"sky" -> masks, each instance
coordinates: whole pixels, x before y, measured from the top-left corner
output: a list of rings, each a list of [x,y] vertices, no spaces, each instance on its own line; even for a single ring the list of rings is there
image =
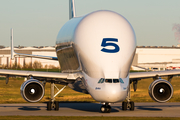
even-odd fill
[[[180,40],[180,0],[75,0],[76,12],[76,16],[82,16],[91,12],[98,10],[109,10],[114,11],[120,14],[126,18],[130,22],[133,27],[136,34],[137,44],[139,46],[170,46],[179,44]],[[0,45],[10,46],[10,29],[13,28],[14,30],[14,45],[17,46],[19,45],[24,46],[54,46],[56,42],[56,38],[58,33],[60,29],[69,19],[69,0],[0,0]]]

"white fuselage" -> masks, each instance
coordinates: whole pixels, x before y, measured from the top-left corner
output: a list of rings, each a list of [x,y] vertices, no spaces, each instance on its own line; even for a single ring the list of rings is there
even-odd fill
[[[61,67],[62,71],[67,72],[75,72],[78,70],[82,71],[83,76],[83,82],[87,90],[96,101],[105,102],[116,102],[123,101],[127,96],[129,85],[129,70],[134,56],[136,45],[136,40],[134,31],[132,27],[128,21],[124,17],[117,13],[110,11],[104,10],[93,12],[82,17],[73,18],[66,23],[61,29],[58,35],[56,45],[56,50],[57,54]],[[98,83],[101,78],[114,80],[114,82],[104,82]],[[117,78],[119,81],[118,83]]]

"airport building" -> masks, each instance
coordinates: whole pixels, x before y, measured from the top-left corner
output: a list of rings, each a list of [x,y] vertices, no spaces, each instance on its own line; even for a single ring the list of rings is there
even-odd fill
[[[136,70],[143,70],[147,69],[152,70],[157,70],[176,69],[180,69],[180,47],[178,46],[167,47],[165,46],[137,46],[135,55],[131,69]],[[58,61],[47,60],[43,59],[34,58],[26,57],[20,57],[18,56],[13,60],[10,59],[10,47],[6,47],[0,46],[0,66],[6,68],[11,67],[14,65],[18,66],[23,67],[28,64],[34,65],[32,64],[36,61],[41,63],[43,68],[52,67],[59,67],[59,65]],[[35,47],[37,46],[31,47],[25,47],[19,46],[21,47],[16,47],[14,48],[15,52],[19,53],[30,54],[38,55],[51,56],[56,56],[55,47],[53,46],[45,46]]]
[[[176,69],[180,69],[180,47],[178,46],[167,47],[165,46],[137,46],[136,52],[132,66],[132,69],[139,70],[147,69],[152,70],[159,70]]]
[[[41,67],[45,68],[52,67],[57,67],[58,69],[59,65],[59,62],[57,61],[43,59],[28,57],[20,57],[18,56],[13,59],[15,60],[11,60],[11,52],[10,47],[6,47],[0,46],[0,66],[4,68],[8,68],[13,66],[15,65],[20,67],[24,67],[28,65],[32,65],[32,67],[34,62],[35,64],[35,60],[37,63],[41,63]],[[15,52],[19,53],[30,54],[38,55],[51,56],[56,57],[55,47],[54,46],[50,47],[51,46],[45,46],[35,47],[37,46],[31,47],[25,47],[19,46],[21,47],[14,47]]]

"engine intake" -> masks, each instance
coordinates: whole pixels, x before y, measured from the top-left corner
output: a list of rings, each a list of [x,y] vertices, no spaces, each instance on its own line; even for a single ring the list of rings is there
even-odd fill
[[[42,84],[42,82],[41,84],[38,80],[32,79],[26,81],[21,85],[20,92],[21,90],[21,95],[26,101],[31,102],[37,102],[41,100],[43,98],[44,94],[44,88]]]
[[[171,98],[173,94],[173,88],[171,84],[171,83],[166,80],[160,79],[154,81],[150,84],[149,89],[149,94],[152,99],[157,102],[166,102],[171,99]]]

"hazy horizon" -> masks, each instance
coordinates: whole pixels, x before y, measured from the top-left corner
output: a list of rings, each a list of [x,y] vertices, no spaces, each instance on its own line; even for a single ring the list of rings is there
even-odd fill
[[[128,1],[124,0],[85,0],[75,0],[76,12],[76,16],[81,16],[96,10],[103,10],[105,9],[114,11],[122,15],[130,22],[134,29],[136,34],[137,42],[137,46],[168,46],[177,45],[180,41],[180,14],[179,16],[180,6],[179,8],[180,0],[150,0],[152,1],[136,0],[137,1],[131,0]],[[0,45],[6,46],[10,46],[10,29],[13,28],[14,30],[14,45],[17,46],[54,46],[55,44],[57,35],[61,27],[68,21],[69,13],[69,0],[55,0],[51,1],[47,0],[1,0],[0,9],[1,18],[0,23]]]

